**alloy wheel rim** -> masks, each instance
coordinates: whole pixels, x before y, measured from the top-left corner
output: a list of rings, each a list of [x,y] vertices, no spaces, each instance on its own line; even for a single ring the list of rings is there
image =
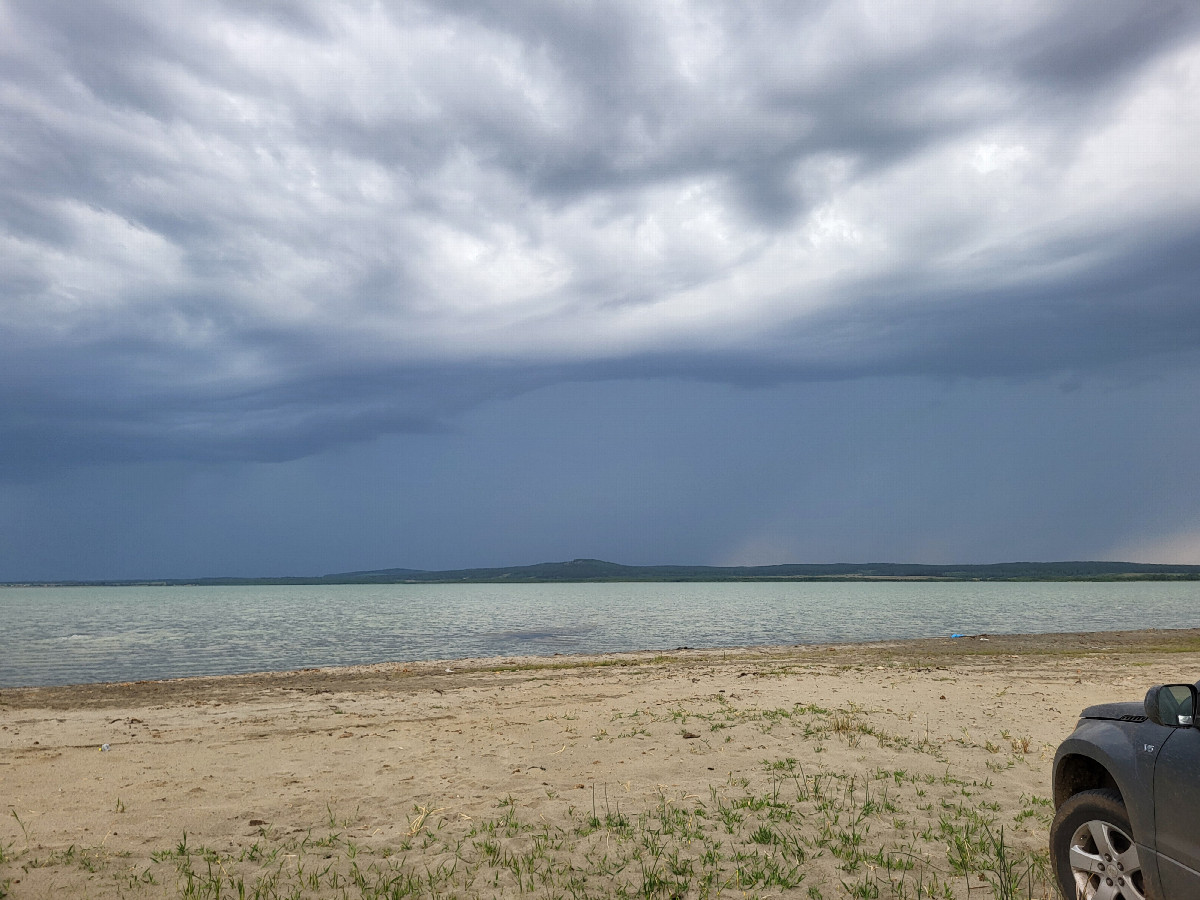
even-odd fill
[[[1136,847],[1129,835],[1109,822],[1097,819],[1083,823],[1072,836],[1069,849],[1069,859],[1078,898],[1082,900],[1144,900],[1142,875]]]

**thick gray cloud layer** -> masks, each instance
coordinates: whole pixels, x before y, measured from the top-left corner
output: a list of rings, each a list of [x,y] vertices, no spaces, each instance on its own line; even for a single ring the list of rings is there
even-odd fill
[[[387,433],[435,430],[463,409],[557,382],[671,375],[738,384],[906,375],[1084,378],[1096,371],[1195,368],[1200,352],[1200,103],[1200,7],[1191,2],[678,4],[420,3],[8,2],[0,9],[0,458],[9,472],[42,463],[147,459],[280,460]]]

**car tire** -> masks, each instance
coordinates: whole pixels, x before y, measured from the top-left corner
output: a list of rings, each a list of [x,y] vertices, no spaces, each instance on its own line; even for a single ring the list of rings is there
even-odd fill
[[[1064,802],[1057,812],[1050,829],[1050,856],[1058,886],[1065,900],[1093,900],[1095,896],[1118,898],[1122,900],[1144,900],[1145,888],[1137,846],[1134,842],[1128,814],[1120,795],[1114,790],[1099,789],[1080,792]]]

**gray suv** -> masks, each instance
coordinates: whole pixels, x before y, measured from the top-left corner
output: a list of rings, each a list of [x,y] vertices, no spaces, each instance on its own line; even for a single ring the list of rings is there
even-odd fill
[[[1056,813],[1050,832],[1050,855],[1059,887],[1067,900],[1192,900],[1200,897],[1200,726],[1193,719],[1197,706],[1197,685],[1173,684],[1151,688],[1143,703],[1112,703],[1085,708],[1073,733],[1059,747],[1053,764],[1053,788]]]

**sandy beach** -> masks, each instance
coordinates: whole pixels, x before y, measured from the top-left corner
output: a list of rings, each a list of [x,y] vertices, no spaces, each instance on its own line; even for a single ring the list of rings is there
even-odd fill
[[[0,691],[0,897],[685,897],[992,897],[1019,879],[1021,896],[1053,896],[1044,878],[1044,848],[1050,816],[1050,760],[1084,705],[1141,698],[1151,683],[1195,679],[1200,668],[1200,630],[1028,636],[985,636],[888,643],[417,663],[126,684]]]

